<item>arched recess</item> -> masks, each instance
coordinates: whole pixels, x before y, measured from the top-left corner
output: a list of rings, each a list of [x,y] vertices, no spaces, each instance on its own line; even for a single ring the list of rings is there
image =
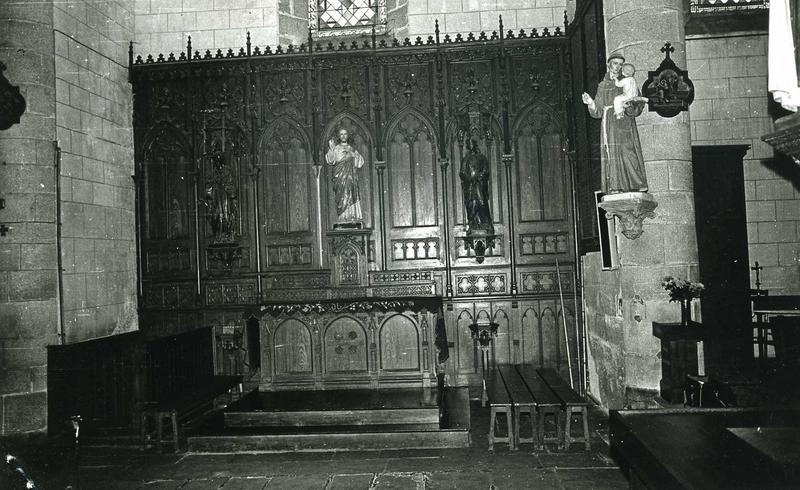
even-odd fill
[[[549,303],[543,306],[540,319],[541,331],[541,340],[543,351],[542,365],[547,367],[558,368],[560,364],[561,351],[563,350],[561,330],[559,326],[555,303]]]
[[[534,102],[523,109],[513,128],[513,146],[515,150],[517,191],[515,200],[518,204],[517,214],[520,222],[530,222],[567,219],[567,167],[563,149],[564,132],[560,117],[546,105]]]
[[[310,328],[303,322],[297,319],[292,318],[285,320],[276,327],[272,337],[274,366],[275,376],[286,375],[309,374],[313,372],[313,362],[312,337]]]
[[[457,330],[458,372],[465,373],[469,373],[476,372],[476,358],[474,344],[469,326],[475,322],[472,310],[472,304],[469,307],[461,310],[456,319]]]
[[[291,234],[310,234],[313,229],[313,213],[315,197],[313,162],[309,137],[298,122],[288,117],[274,121],[266,127],[261,136],[258,145],[258,151],[263,209],[262,219],[264,232],[267,237]]]
[[[505,222],[504,200],[505,192],[505,171],[502,164],[503,136],[500,124],[494,115],[487,122],[488,130],[485,137],[478,141],[480,152],[487,157],[491,170],[490,178],[491,210],[493,220],[496,225]],[[457,121],[453,121],[447,129],[447,145],[450,157],[450,169],[449,176],[451,192],[451,200],[453,211],[454,225],[461,226],[466,224],[466,219],[461,182],[459,174],[462,158],[467,152],[468,136],[461,132]]]
[[[191,161],[191,151],[183,133],[175,127],[165,122],[161,122],[149,130],[144,139],[143,149],[138,167],[143,180],[141,202],[142,235],[145,240],[177,240],[188,239],[192,233],[192,224],[190,218],[194,211],[191,172],[193,168]]]
[[[439,221],[437,173],[437,143],[433,126],[425,115],[415,109],[407,109],[396,116],[387,126],[385,147],[387,154],[387,187],[388,191],[387,210],[392,228],[437,226]]]
[[[324,331],[324,355],[325,371],[329,373],[367,372],[367,340],[366,331],[363,324],[353,317],[343,316],[332,321]]]
[[[543,366],[542,357],[541,330],[539,320],[539,313],[532,306],[525,310],[521,316],[522,337],[521,341],[522,345],[522,363],[531,364],[537,366]]]
[[[328,203],[327,207],[329,211],[328,218],[330,223],[335,223],[337,218],[335,196],[332,186],[332,166],[326,163],[325,156],[328,150],[330,141],[334,139],[334,145],[338,140],[338,134],[341,129],[346,129],[351,139],[351,146],[360,153],[364,160],[364,165],[357,173],[359,182],[358,186],[364,223],[365,228],[373,228],[373,192],[372,179],[374,139],[368,125],[357,114],[347,111],[338,114],[327,124],[322,134],[322,140],[318,146],[320,153],[320,161],[325,167],[324,180],[327,192],[327,200],[322,201]]]
[[[494,353],[494,362],[497,364],[510,364],[514,363],[514,359],[512,349],[512,338],[509,317],[503,308],[498,308],[493,313],[492,322],[498,323],[497,334],[493,341]]]
[[[380,366],[382,371],[416,371],[420,370],[419,332],[414,321],[402,314],[397,314],[385,319],[379,330],[380,348]]]

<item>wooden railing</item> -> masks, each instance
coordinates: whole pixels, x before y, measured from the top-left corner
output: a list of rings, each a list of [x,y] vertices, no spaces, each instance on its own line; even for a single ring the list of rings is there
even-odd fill
[[[60,433],[71,427],[70,417],[80,415],[84,422],[83,429],[89,431],[136,428],[139,422],[139,410],[144,402],[162,400],[179,391],[198,387],[214,375],[212,335],[210,326],[167,337],[147,340],[140,331],[60,346],[48,346],[48,428],[51,434]]]
[[[142,395],[141,371],[142,337],[140,331],[65,345],[48,346],[48,429],[51,434],[62,432],[70,427],[70,416],[80,415],[89,427],[110,428],[130,427],[135,418],[135,406]]]

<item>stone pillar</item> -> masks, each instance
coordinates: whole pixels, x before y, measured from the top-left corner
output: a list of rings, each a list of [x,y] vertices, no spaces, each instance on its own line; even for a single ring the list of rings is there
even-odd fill
[[[0,383],[0,435],[44,430],[47,418],[46,373],[46,345],[58,343],[57,255],[55,213],[56,208],[54,156],[55,124],[55,77],[53,35],[53,6],[51,1],[0,1],[0,59],[7,67],[5,75],[12,85],[18,86],[28,105],[19,124],[0,132],[0,198],[5,199],[7,208],[0,210],[0,222],[13,228],[6,236],[0,236]]]
[[[697,280],[699,271],[695,228],[689,116],[687,111],[669,120],[654,113],[646,112],[637,119],[650,192],[658,203],[655,218],[644,220],[642,236],[632,240],[618,234],[620,268],[615,271],[602,271],[599,254],[587,254],[584,263],[584,288],[588,350],[589,392],[610,408],[645,405],[657,392],[661,376],[660,343],[652,334],[652,322],[679,321],[680,309],[676,303],[669,303],[668,293],[661,288],[662,278],[667,275]],[[660,50],[669,41],[675,49],[672,58],[679,67],[686,67],[683,0],[661,0],[657,2],[618,1],[604,3],[607,54],[618,52],[637,67],[637,85],[641,87],[649,70],[656,69],[665,56]],[[698,319],[699,309],[695,301],[694,319]]]

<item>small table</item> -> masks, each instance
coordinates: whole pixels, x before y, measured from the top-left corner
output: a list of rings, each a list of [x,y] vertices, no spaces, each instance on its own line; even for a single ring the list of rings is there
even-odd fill
[[[758,354],[762,367],[767,357],[767,343],[768,334],[766,330],[770,330],[777,360],[781,363],[793,360],[794,354],[792,350],[796,348],[797,340],[796,326],[799,322],[790,321],[789,317],[800,317],[800,295],[792,295],[774,296],[764,295],[752,297],[753,313],[756,319]],[[790,356],[780,355],[789,350]]]
[[[653,335],[661,340],[662,378],[660,382],[660,392],[663,399],[670,403],[684,403],[684,387],[686,376],[699,374],[698,369],[698,350],[697,343],[704,340],[705,333],[700,322],[691,322],[685,326],[678,323],[664,323],[652,322]]]

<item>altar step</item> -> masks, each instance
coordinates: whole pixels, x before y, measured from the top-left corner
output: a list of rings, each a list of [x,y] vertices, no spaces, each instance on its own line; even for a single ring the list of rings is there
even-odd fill
[[[270,452],[305,451],[342,451],[470,447],[469,430],[444,430],[438,429],[414,430],[405,425],[401,426],[383,426],[362,426],[358,429],[336,427],[335,431],[308,430],[295,433],[253,433],[253,431],[202,436],[193,436],[188,438],[188,452],[203,453]]]
[[[400,409],[366,410],[314,411],[270,412],[242,412],[224,413],[225,427],[286,427],[290,426],[299,427],[348,426],[369,426],[392,425],[398,426],[410,424],[439,428],[439,411],[437,407],[432,409]]]
[[[340,390],[318,391],[253,392],[228,407],[224,414],[225,427],[307,427],[338,426],[421,425],[439,428],[440,411],[435,393],[429,390],[413,389],[394,389],[390,390]]]
[[[211,424],[197,430],[187,438],[189,452],[208,453],[371,450],[468,447],[470,443],[469,428],[469,402],[467,389],[446,389],[440,398],[442,407],[441,412],[435,394],[427,390],[396,390],[355,390],[253,393],[230,405],[216,425]]]

